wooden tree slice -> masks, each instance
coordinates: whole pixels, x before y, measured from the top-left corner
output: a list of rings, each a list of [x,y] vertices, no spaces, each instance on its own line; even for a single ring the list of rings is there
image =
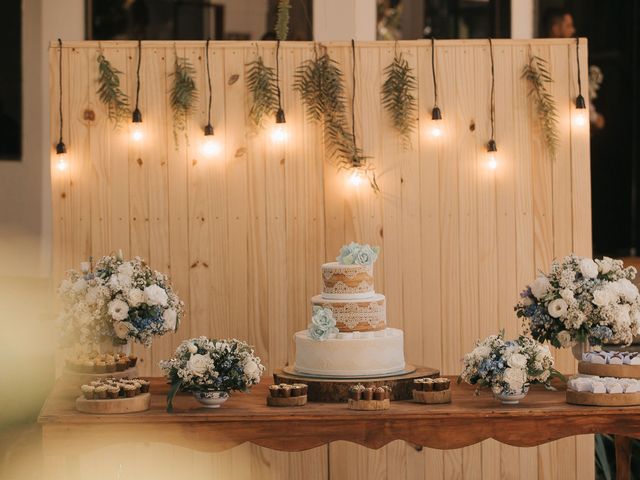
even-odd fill
[[[640,393],[601,394],[596,394],[589,392],[578,392],[567,388],[566,395],[566,399],[567,403],[580,405],[603,406],[629,406],[640,405]]]
[[[386,410],[390,408],[390,399],[378,400],[358,400],[348,399],[348,408],[354,410],[365,410],[369,411],[378,410]]]
[[[451,389],[440,391],[423,391],[413,390],[413,400],[420,403],[429,404],[442,404],[451,402]]]
[[[275,397],[267,396],[267,405],[275,407],[285,407],[302,406],[307,403],[307,395],[292,397],[283,398],[285,397]]]
[[[640,379],[640,365],[626,365],[596,364],[585,361],[580,361],[578,364],[578,372],[582,374],[599,376],[604,377],[629,378]]]
[[[151,396],[150,393],[143,393],[133,397],[128,398],[106,399],[100,399],[88,400],[81,396],[76,399],[76,409],[81,412],[95,414],[119,414],[145,411],[149,409]]]

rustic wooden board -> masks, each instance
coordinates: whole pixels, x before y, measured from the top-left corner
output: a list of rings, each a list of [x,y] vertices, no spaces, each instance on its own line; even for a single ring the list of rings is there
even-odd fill
[[[413,390],[413,399],[415,402],[427,404],[442,404],[451,402],[451,391],[452,390],[448,389],[443,391],[423,391]]]
[[[588,392],[579,392],[567,389],[566,396],[567,402],[571,404],[597,406],[631,406],[640,405],[640,393],[600,394],[596,394]]]
[[[75,408],[80,412],[94,414],[119,414],[139,412],[145,411],[149,409],[151,400],[151,393],[142,393],[131,398],[105,399],[98,399],[88,400],[81,396],[76,399],[75,404]]]
[[[282,397],[273,397],[269,395],[266,400],[268,405],[274,407],[285,407],[302,406],[307,403],[307,395],[286,398]]]
[[[578,372],[582,374],[593,375],[604,377],[608,377],[629,378],[640,379],[640,366],[636,365],[625,365],[597,364],[580,360],[578,363]]]
[[[360,400],[348,399],[348,408],[352,410],[370,411],[387,410],[390,408],[390,399],[376,400]]]

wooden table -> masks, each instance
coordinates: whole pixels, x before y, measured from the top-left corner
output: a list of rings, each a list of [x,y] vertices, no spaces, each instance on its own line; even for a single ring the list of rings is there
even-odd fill
[[[417,448],[453,449],[468,446],[489,438],[518,447],[534,446],[565,437],[582,434],[604,433],[616,435],[618,479],[629,479],[631,437],[640,437],[640,407],[593,407],[569,405],[564,401],[565,391],[548,392],[539,386],[532,387],[527,397],[518,405],[502,405],[485,392],[475,397],[473,387],[452,383],[452,403],[444,405],[426,405],[405,401],[392,403],[390,410],[369,412],[348,410],[345,404],[310,403],[303,407],[279,408],[267,407],[265,402],[268,380],[255,387],[250,394],[234,394],[221,409],[203,409],[190,395],[178,395],[174,403],[175,412],[169,415],[165,410],[166,386],[161,378],[153,378],[151,389],[152,397],[150,410],[142,413],[104,416],[78,413],[74,407],[76,390],[57,383],[43,406],[38,420],[42,427],[46,471],[53,479],[61,457],[76,455],[97,448],[120,442],[125,434],[128,441],[160,441],[208,452],[224,450],[246,442],[277,450],[301,451],[339,440],[345,440],[376,449],[394,440],[405,440]]]

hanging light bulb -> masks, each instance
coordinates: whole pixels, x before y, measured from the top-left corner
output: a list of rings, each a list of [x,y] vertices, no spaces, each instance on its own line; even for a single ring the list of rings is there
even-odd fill
[[[494,170],[498,167],[497,151],[497,146],[495,140],[491,139],[487,145],[487,168]]]
[[[62,77],[62,42],[60,38],[58,38],[59,54],[59,140],[56,146],[56,159],[57,157],[56,166],[57,170],[62,172],[68,169],[67,155],[67,148],[63,141],[63,125],[62,94],[63,90]]]
[[[443,134],[442,119],[442,115],[439,107],[435,106],[432,110],[432,116],[431,121],[429,127],[429,134],[434,138],[440,138]]]
[[[359,187],[362,184],[363,180],[363,173],[359,170],[353,170],[350,174],[348,180],[349,184],[355,187]]]
[[[58,141],[60,142],[56,146],[56,160],[57,158],[56,166],[57,170],[61,172],[67,170],[68,166],[67,157],[67,150],[65,145],[62,141]]]
[[[576,99],[575,104],[575,110],[573,113],[573,121],[574,125],[578,127],[584,127],[587,123],[587,112],[585,100],[583,96],[579,94]]]
[[[283,109],[278,109],[276,116],[276,122],[274,126],[271,134],[271,138],[274,143],[282,143],[286,141],[288,137],[288,133],[286,123],[285,115]]]
[[[221,145],[214,137],[214,133],[213,126],[209,124],[204,127],[204,140],[201,146],[201,153],[205,156],[209,157],[213,157],[219,155],[222,149]]]
[[[136,108],[132,114],[131,137],[133,141],[139,142],[143,140],[144,136],[144,132],[142,124],[142,116],[140,110]]]

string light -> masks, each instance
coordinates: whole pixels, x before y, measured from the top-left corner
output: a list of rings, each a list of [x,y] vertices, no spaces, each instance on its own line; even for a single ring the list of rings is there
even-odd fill
[[[497,151],[498,153],[497,145],[495,139],[495,78],[494,61],[492,40],[490,37],[489,39],[491,66],[491,103],[490,108],[491,130],[491,137],[487,144],[487,168],[494,170],[497,168],[498,164]]]
[[[278,103],[278,109],[275,118],[275,124],[271,134],[272,141],[276,143],[282,143],[286,141],[288,137],[288,133],[286,123],[285,113],[282,106],[279,71],[279,60],[280,40],[277,40],[276,49],[276,87]]]
[[[59,140],[56,146],[56,159],[57,157],[56,166],[57,170],[61,172],[67,170],[68,166],[67,157],[67,148],[63,141],[63,122],[62,99],[62,42],[60,38],[58,38],[59,54]]]
[[[136,85],[136,97],[135,108],[132,114],[131,137],[134,141],[138,142],[142,141],[144,137],[144,133],[142,125],[142,115],[139,109],[140,78],[141,56],[141,40],[138,40],[138,57],[136,75],[137,84]]]
[[[212,95],[212,84],[210,71],[209,52],[209,47],[210,39],[207,39],[205,46],[206,67],[208,84],[208,111],[207,124],[204,128],[204,138],[201,149],[202,154],[208,157],[218,156],[223,148],[218,141],[214,138],[214,129],[211,123]]]
[[[429,129],[429,134],[436,139],[443,135],[442,120],[442,114],[440,109],[438,106],[438,94],[435,65],[435,38],[431,36],[431,55],[432,73],[434,93],[434,106],[432,110],[432,114]]]
[[[349,184],[355,187],[359,187],[362,183],[364,179],[363,178],[363,174],[360,170],[355,170],[350,173],[348,180]]]
[[[584,127],[587,123],[587,116],[586,103],[584,98],[582,94],[581,81],[580,57],[579,54],[579,37],[576,37],[576,50],[577,70],[578,92],[578,96],[576,97],[575,104],[576,109],[574,113],[573,120],[574,124],[579,127]]]

